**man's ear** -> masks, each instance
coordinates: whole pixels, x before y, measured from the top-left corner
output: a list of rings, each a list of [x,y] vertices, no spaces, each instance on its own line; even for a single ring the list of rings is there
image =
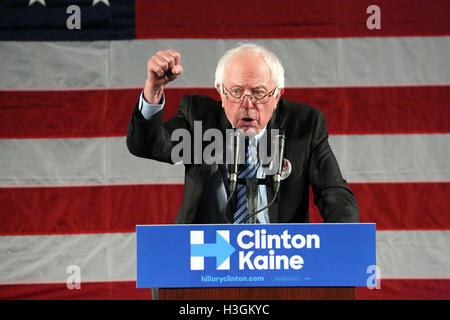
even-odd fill
[[[221,86],[222,85],[218,84],[216,85],[216,89],[220,96],[222,95],[221,92],[222,94],[221,90]]]
[[[276,97],[276,99],[282,98],[281,97],[284,93],[284,88],[281,88],[276,91],[278,91]]]
[[[222,85],[218,84],[216,85],[216,89],[219,95],[220,99],[221,100],[223,101],[222,97],[222,93],[221,86]],[[223,104],[222,102],[222,107],[224,107]]]
[[[277,93],[274,98],[275,99],[277,103],[276,102],[275,108],[277,107],[278,103],[279,100],[284,93],[284,88],[281,88],[277,90]]]

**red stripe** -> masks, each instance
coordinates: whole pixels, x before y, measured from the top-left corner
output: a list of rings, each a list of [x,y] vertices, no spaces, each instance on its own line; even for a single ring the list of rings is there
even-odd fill
[[[369,289],[365,287],[360,287],[356,288],[356,299],[359,300],[450,300],[450,279],[381,279],[380,285],[380,289]]]
[[[53,187],[31,188],[0,188],[0,202],[2,206],[0,213],[0,234],[6,235],[117,232],[134,232],[137,224],[171,224],[174,220],[183,196],[184,185],[125,185],[119,186]],[[388,228],[393,229],[448,229],[450,225],[450,203],[447,198],[450,191],[450,183],[398,183],[368,184],[349,184],[358,200],[362,222],[375,222],[378,229]],[[312,205],[311,222],[321,222],[316,207]]]
[[[150,289],[136,289],[136,282],[132,281],[124,282],[103,282],[81,283],[81,289],[77,289],[69,290],[65,284],[38,284],[16,285],[0,285],[0,299],[41,300],[66,300],[81,299],[86,300],[95,299],[108,300],[112,299],[123,300],[131,299],[136,300],[140,299],[147,300],[151,300],[151,293]],[[433,300],[446,300],[450,299],[450,279],[381,279],[381,289],[370,289],[363,287],[356,288],[356,300],[377,300],[381,299],[386,300],[426,299]]]
[[[442,183],[365,183],[349,184],[356,197],[358,202],[361,222],[366,223],[377,223],[377,230],[384,229],[390,229],[394,230],[401,229],[450,229],[450,216],[446,213],[450,212],[450,203],[447,198],[450,193],[450,183],[444,182]],[[316,206],[311,204],[310,206],[311,214],[311,222],[323,222]],[[310,203],[313,203],[311,194],[311,199]]]
[[[133,88],[133,90],[90,90],[46,91],[8,91],[0,93],[0,119],[1,123],[0,130],[0,138],[52,138],[77,137],[118,136],[125,136],[131,111],[141,91]]]
[[[327,120],[327,126],[330,134],[362,134],[373,133],[382,134],[389,133],[393,134],[402,133],[437,133],[450,132],[450,123],[442,115],[450,112],[450,107],[448,103],[450,96],[450,86],[427,86],[413,87],[359,87],[287,89],[284,97],[292,101],[299,101],[313,106],[323,111]]]
[[[290,100],[306,103],[322,110],[325,114],[330,134],[405,133],[450,133],[450,124],[443,115],[450,113],[450,86],[413,86],[411,87],[357,87],[335,88],[286,88],[284,97]],[[0,93],[0,138],[47,138],[125,136],[131,112],[140,94],[141,89],[118,89],[113,90],[37,91],[4,91]],[[168,119],[175,114],[181,97],[187,94],[201,94],[219,100],[219,96],[215,89],[197,88],[181,89],[166,89],[166,103],[164,119]]]
[[[230,0],[225,2],[219,1],[157,1],[135,0],[136,26],[136,38],[291,38],[346,37],[436,35],[450,35],[450,22],[448,18],[450,3],[446,0],[420,1],[400,0],[379,0],[375,2],[370,0],[356,1],[352,0],[292,1],[287,0],[271,1],[250,1]],[[377,4],[381,10],[381,30],[369,30],[365,22],[370,15],[365,12],[371,4]]]
[[[41,284],[0,285],[0,299],[29,300],[119,300],[152,300],[151,289],[136,289],[136,281],[118,281],[116,282],[82,282],[80,289],[68,289],[66,283],[47,284],[49,283]]]
[[[134,232],[137,224],[172,224],[181,202],[184,189],[183,185],[127,185],[125,186],[102,186],[68,187],[16,188],[6,188],[0,189],[0,202],[2,206],[0,213],[0,234],[41,234],[64,233],[122,232]]]

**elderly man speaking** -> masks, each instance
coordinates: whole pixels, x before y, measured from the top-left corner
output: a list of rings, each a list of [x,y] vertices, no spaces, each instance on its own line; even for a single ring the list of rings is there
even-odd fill
[[[221,101],[198,95],[183,96],[179,104],[178,113],[166,122],[162,121],[165,100],[164,89],[167,84],[182,75],[181,54],[173,50],[158,51],[147,63],[148,79],[132,114],[127,133],[127,145],[130,152],[137,156],[173,164],[172,151],[176,144],[171,137],[176,129],[185,129],[193,135],[196,121],[200,121],[204,129],[214,128],[224,133],[229,129],[235,128],[252,138],[246,147],[258,143],[270,129],[282,129],[285,139],[281,178],[278,197],[270,183],[262,183],[257,186],[257,208],[264,208],[257,213],[254,223],[309,223],[309,191],[311,186],[316,204],[324,221],[332,223],[341,222],[346,223],[359,222],[358,206],[354,195],[343,178],[337,162],[328,142],[328,134],[323,113],[319,110],[305,104],[292,102],[282,98],[284,90],[284,69],[276,55],[263,47],[252,44],[243,44],[226,52],[219,61],[216,71],[215,86],[221,97]],[[249,219],[245,186],[238,185],[236,192],[230,190],[230,165],[218,163],[210,164],[203,163],[185,163],[185,183],[183,199],[175,223],[185,224],[198,223],[247,223]],[[261,164],[240,166],[239,177],[247,177],[252,174],[261,180],[265,177]]]

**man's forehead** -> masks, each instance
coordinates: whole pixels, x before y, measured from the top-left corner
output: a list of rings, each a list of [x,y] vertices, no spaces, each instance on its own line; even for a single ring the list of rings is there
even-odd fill
[[[232,72],[241,72],[245,71],[256,72],[260,72],[264,73],[270,70],[267,64],[263,58],[259,55],[253,54],[238,54],[232,57],[229,61],[227,67],[227,71]]]
[[[252,89],[261,88],[268,88],[273,86],[273,82],[270,76],[270,74],[266,75],[261,75],[252,77],[247,75],[242,76],[242,74],[234,73],[230,73],[225,80],[225,85],[231,88],[234,87],[240,87],[245,88],[247,87]]]
[[[242,54],[231,58],[229,62],[225,73],[226,81],[229,85],[243,86],[251,84],[252,87],[265,87],[270,86],[272,79],[270,69],[262,57],[255,54],[250,55],[246,54]]]

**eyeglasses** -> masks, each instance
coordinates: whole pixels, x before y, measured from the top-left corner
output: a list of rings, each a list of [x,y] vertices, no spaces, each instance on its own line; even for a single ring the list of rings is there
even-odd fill
[[[244,95],[244,91],[240,88],[234,88],[230,91],[224,86],[222,86],[222,91],[229,101],[232,102],[238,103],[243,101],[245,96],[250,96],[251,101],[256,104],[262,104],[268,102],[269,98],[274,95],[277,88],[274,88],[272,91],[268,92],[264,91],[266,90],[258,89],[253,89],[251,94]]]

